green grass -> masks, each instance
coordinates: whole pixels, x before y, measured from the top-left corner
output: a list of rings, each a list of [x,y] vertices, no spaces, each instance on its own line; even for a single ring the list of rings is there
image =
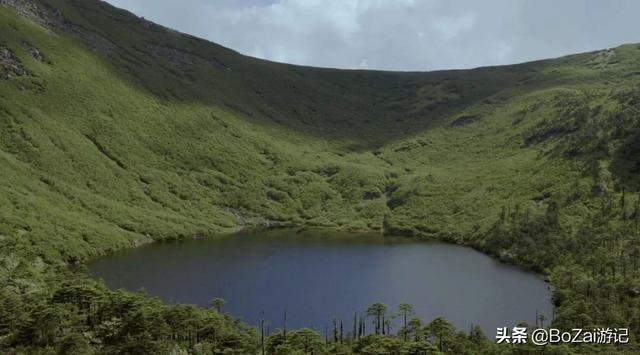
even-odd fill
[[[17,220],[15,228],[29,227],[29,235],[51,238],[51,224],[59,224],[59,233],[70,239],[84,233],[94,242],[76,242],[81,248],[59,247],[83,259],[99,253],[110,240],[120,240],[113,248],[151,238],[210,234],[234,227],[239,223],[229,210],[236,209],[249,216],[298,224],[316,224],[350,228],[382,228],[384,218],[393,227],[436,236],[447,235],[457,238],[482,233],[495,222],[501,205],[510,198],[527,205],[546,187],[560,189],[573,181],[577,173],[570,162],[540,156],[541,146],[523,147],[523,135],[542,120],[552,118],[554,97],[598,89],[603,73],[585,65],[595,54],[501,68],[427,73],[397,73],[329,70],[289,66],[248,58],[203,41],[162,30],[145,30],[137,19],[104,4],[58,1],[66,16],[83,30],[114,41],[108,53],[93,53],[75,37],[52,32],[3,10],[2,42],[12,49],[33,75],[2,81],[3,122],[2,139],[3,159],[16,167],[4,170],[3,191],[12,203],[2,218]],[[170,57],[156,56],[145,48],[150,42],[183,49],[189,65],[175,67]],[[22,41],[36,46],[53,64],[37,63],[23,48]],[[27,217],[45,214],[60,214],[25,227]],[[33,206],[21,208],[20,193],[33,195]],[[217,68],[202,58],[215,58],[231,70]],[[632,46],[615,49],[623,56],[637,49]],[[456,125],[455,119],[473,116],[470,124]],[[619,68],[610,72],[612,80],[629,68]],[[393,199],[394,209],[387,208],[387,199]],[[540,105],[532,113],[521,111]],[[93,248],[99,239],[103,247]],[[397,192],[384,192],[392,186]]]
[[[0,80],[0,232],[5,267],[15,258],[52,265],[83,262],[93,257],[155,240],[214,235],[247,225],[282,224],[309,225],[430,237],[465,243],[504,256],[516,251],[512,244],[488,245],[503,212],[526,215],[532,220],[547,216],[550,204],[559,205],[559,233],[569,238],[600,213],[603,188],[609,200],[617,200],[624,186],[628,197],[636,196],[638,185],[637,105],[640,80],[640,46],[635,45],[512,66],[420,73],[332,70],[287,65],[250,58],[206,41],[154,26],[146,28],[138,18],[97,1],[55,0],[48,5],[61,11],[76,33],[47,28],[0,6],[0,46],[10,49],[28,70],[29,75]],[[515,257],[512,261],[550,273],[556,262]],[[26,49],[25,42],[39,49],[48,62],[35,61]]]

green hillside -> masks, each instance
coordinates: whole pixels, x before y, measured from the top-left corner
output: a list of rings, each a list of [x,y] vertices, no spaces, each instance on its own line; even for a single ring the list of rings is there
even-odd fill
[[[556,327],[597,326],[630,327],[634,344],[616,350],[633,352],[640,329],[640,240],[638,236],[640,169],[640,44],[548,60],[500,67],[418,73],[322,69],[281,64],[247,57],[221,46],[164,28],[97,0],[0,1],[0,285],[0,349],[54,353],[67,343],[109,353],[122,353],[122,338],[110,338],[96,331],[109,317],[92,320],[93,300],[109,298],[109,305],[126,304],[154,325],[156,313],[177,311],[145,296],[113,292],[86,278],[82,265],[91,258],[156,240],[215,235],[247,226],[297,225],[366,230],[439,239],[471,245],[513,263],[546,273],[555,287]],[[162,352],[175,345],[193,351],[198,342],[189,335],[171,337],[169,341],[143,327],[143,333],[126,330],[128,345]],[[199,317],[210,317],[233,339],[223,347],[255,350],[256,333],[215,312],[187,308]],[[52,307],[80,318],[49,315],[47,329],[31,329],[39,322],[38,309]],[[182,323],[167,325],[180,330]]]

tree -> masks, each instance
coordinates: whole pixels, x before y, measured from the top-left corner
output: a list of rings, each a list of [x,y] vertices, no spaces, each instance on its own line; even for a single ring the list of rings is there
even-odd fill
[[[383,334],[391,335],[392,327],[392,319],[385,319],[383,322]],[[386,333],[385,331],[386,328]]]
[[[409,333],[413,335],[413,340],[415,341],[419,341],[421,332],[422,325],[422,321],[418,318],[412,318],[408,323],[408,329]]]
[[[538,318],[540,322],[540,327],[543,328],[544,328],[544,322],[547,318],[544,314],[540,314],[539,316],[538,314]]]
[[[318,352],[322,349],[322,345],[323,345],[320,334],[313,330],[308,328],[305,328],[297,330],[291,332],[288,341],[295,349],[301,350],[306,354]]]
[[[264,311],[262,312],[261,327],[261,341],[260,339],[261,345],[261,354],[264,355],[265,355],[265,328]]]
[[[407,303],[401,303],[399,306],[399,310],[400,314],[403,318],[403,329],[402,327],[403,338],[406,343],[407,340],[408,331],[407,326],[407,318],[413,314],[413,306]]]
[[[95,352],[82,334],[76,333],[75,332],[65,336],[61,341],[59,353],[64,354],[84,354],[88,355],[96,353]]]
[[[214,298],[211,302],[211,307],[215,309],[216,309],[217,312],[220,313],[222,308],[226,303],[226,302],[224,299],[220,298]]]
[[[417,341],[409,343],[408,348],[408,350],[409,354],[422,355],[433,354],[437,352],[437,350],[434,345],[426,341],[422,340],[423,341]]]
[[[438,348],[441,352],[445,352],[446,350],[452,342],[455,335],[455,328],[442,317],[438,317],[428,324],[425,330],[428,335],[435,338],[438,344]]]
[[[386,304],[380,303],[373,303],[367,310],[367,315],[375,317],[374,318],[375,330],[375,334],[379,336],[382,331],[383,333],[384,322],[384,318],[387,308]]]
[[[363,337],[364,336],[366,332],[365,325],[365,321],[363,315],[361,314],[358,319],[358,334],[357,338],[359,339]]]
[[[356,340],[359,334],[358,333],[358,326],[357,313],[354,312],[353,323],[353,335],[352,333],[353,340]]]
[[[479,344],[488,341],[488,339],[482,330],[478,325],[474,325],[476,326],[473,326],[469,335],[469,339],[473,342],[477,344]]]
[[[287,311],[285,308],[283,318],[283,335],[286,342],[287,334]]]

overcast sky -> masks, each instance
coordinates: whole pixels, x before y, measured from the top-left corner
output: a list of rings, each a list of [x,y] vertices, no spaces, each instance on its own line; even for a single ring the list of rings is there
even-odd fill
[[[325,67],[397,70],[429,70],[506,64],[546,58],[616,46],[620,44],[640,42],[640,0],[601,1],[595,0],[275,0],[106,0],[111,4],[126,9],[160,24],[213,41],[248,55],[282,62]]]

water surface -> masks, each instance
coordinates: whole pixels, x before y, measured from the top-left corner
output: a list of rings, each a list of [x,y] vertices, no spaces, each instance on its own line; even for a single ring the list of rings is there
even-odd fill
[[[286,308],[289,327],[313,327],[322,331],[335,318],[344,320],[346,329],[351,329],[354,312],[364,312],[374,301],[388,304],[390,314],[397,314],[397,306],[403,302],[412,304],[418,317],[427,322],[441,315],[462,330],[468,330],[472,324],[480,325],[489,336],[494,336],[496,327],[513,326],[522,321],[535,325],[536,314],[543,314],[550,320],[552,309],[548,286],[538,275],[504,264],[470,248],[453,245],[361,234],[316,230],[276,229],[244,232],[219,238],[150,245],[117,253],[95,261],[89,267],[94,276],[105,280],[110,287],[137,290],[141,288],[169,303],[188,303],[208,306],[211,299],[219,297],[228,301],[222,310],[255,325],[259,324],[263,314],[271,329],[281,328]],[[398,317],[395,322],[396,330],[401,322]]]

